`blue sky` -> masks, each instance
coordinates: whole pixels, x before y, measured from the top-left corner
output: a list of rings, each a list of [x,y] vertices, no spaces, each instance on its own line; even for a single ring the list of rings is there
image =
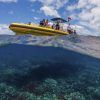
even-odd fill
[[[8,23],[9,24],[13,22],[27,22],[31,21],[35,22],[33,21],[37,22],[38,18],[39,20],[45,18],[51,19],[50,18],[56,17],[56,15],[54,16],[55,15],[50,16],[52,15],[47,15],[41,10],[40,9],[42,8],[43,4],[44,3],[42,3],[37,0],[33,2],[29,0],[19,0],[18,2],[14,2],[8,1],[9,2],[4,2],[2,1],[4,0],[0,0],[3,2],[1,2],[0,3],[0,23],[5,23],[3,24],[7,23],[6,24]],[[68,11],[66,10],[66,6],[69,5],[71,5],[77,3],[77,0],[71,0],[67,3],[69,4],[64,4],[62,7],[58,9],[58,12],[60,16],[66,19],[68,15],[69,16],[70,15]],[[45,3],[45,0],[44,1]]]
[[[72,19],[71,24],[75,26],[80,34],[99,35],[100,35],[99,31],[98,33],[100,26],[100,17],[99,19],[100,13],[100,0],[0,0],[0,31],[4,33],[3,30],[6,29],[6,31],[4,32],[8,32],[6,28],[10,23],[17,22],[27,23],[31,21],[31,22],[36,23],[38,23],[41,19],[46,18],[50,19],[54,17],[62,17],[66,19],[67,19],[68,16],[71,16],[73,20]]]

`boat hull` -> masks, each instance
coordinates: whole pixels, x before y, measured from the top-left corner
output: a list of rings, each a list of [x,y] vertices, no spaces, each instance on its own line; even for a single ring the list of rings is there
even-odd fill
[[[62,31],[58,30],[55,30],[51,28],[41,27],[37,25],[32,24],[32,25],[23,24],[13,23],[9,26],[10,30],[11,30],[17,34],[15,35],[19,35],[30,34],[40,36],[48,36],[61,35],[67,35],[70,33]]]

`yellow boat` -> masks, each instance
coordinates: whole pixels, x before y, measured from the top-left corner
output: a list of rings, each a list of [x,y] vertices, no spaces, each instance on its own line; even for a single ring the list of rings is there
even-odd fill
[[[56,30],[49,27],[42,27],[38,25],[34,24],[23,24],[17,23],[13,23],[9,26],[10,30],[11,30],[17,34],[15,35],[29,34],[40,36],[52,36],[59,35],[57,36],[62,35],[67,35],[70,33],[59,30]]]

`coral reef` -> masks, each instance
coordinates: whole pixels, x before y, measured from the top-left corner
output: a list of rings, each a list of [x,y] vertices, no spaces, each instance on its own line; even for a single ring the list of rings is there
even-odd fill
[[[2,38],[5,36],[1,36],[2,41],[11,41],[14,43],[20,43],[24,44],[25,43],[33,45],[39,45],[37,46],[19,45],[15,44],[6,46],[0,48],[0,100],[100,100],[100,54],[100,50],[96,47],[100,44],[100,40],[99,38],[95,38],[93,42],[93,38],[94,37],[88,37],[84,38],[84,36],[80,36],[79,39],[77,39],[73,37],[63,37],[55,39],[52,38],[54,37],[46,37],[44,40],[44,37],[29,37],[30,38],[32,43],[31,44],[29,39],[28,41],[28,36],[27,37],[17,36],[17,38],[12,36],[11,37],[9,36],[4,39]],[[95,49],[88,44],[94,43]],[[72,50],[77,51],[82,53],[79,53],[71,51]],[[83,53],[88,54],[93,56],[84,55]],[[97,41],[95,45],[94,41]],[[61,49],[64,48],[66,49]],[[93,58],[96,57],[98,58]]]

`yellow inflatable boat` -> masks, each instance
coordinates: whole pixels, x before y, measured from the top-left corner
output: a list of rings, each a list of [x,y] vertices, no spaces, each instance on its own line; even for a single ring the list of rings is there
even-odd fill
[[[30,24],[23,24],[17,23],[13,23],[9,26],[10,30],[11,30],[17,34],[18,35],[26,34],[30,34],[40,36],[52,36],[59,35],[57,36],[62,35],[67,35],[70,33],[59,30],[56,30],[49,27],[42,27],[38,25],[34,24],[28,25]]]

